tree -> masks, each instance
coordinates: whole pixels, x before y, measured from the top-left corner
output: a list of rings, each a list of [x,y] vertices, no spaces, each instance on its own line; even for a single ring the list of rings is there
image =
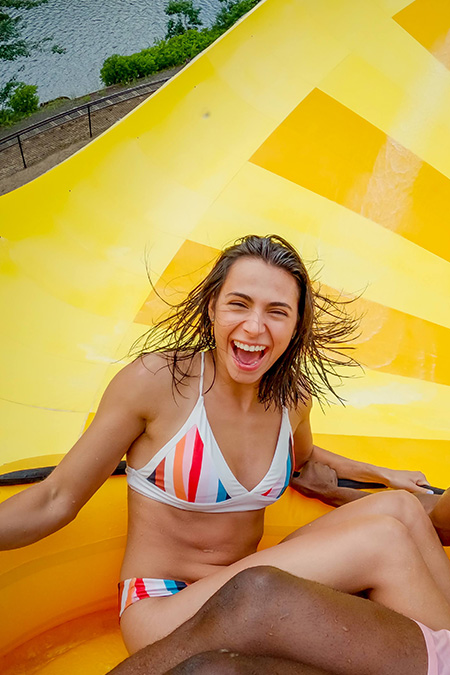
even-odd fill
[[[13,61],[21,57],[29,57],[34,50],[41,50],[53,38],[47,37],[37,41],[32,41],[22,36],[22,30],[25,24],[22,13],[45,3],[49,0],[0,0],[0,60]],[[34,111],[38,107],[37,87],[19,81],[14,77],[0,88],[0,124],[12,123]],[[57,45],[53,45],[50,49],[55,53],[64,53],[64,49]]]
[[[228,30],[238,19],[249,11],[261,1],[259,0],[220,0],[222,7],[216,17],[216,25],[223,31]]]
[[[15,10],[19,12],[22,10],[29,10],[46,3],[49,0],[0,0],[0,60],[13,61],[20,57],[28,57],[35,49],[42,49],[45,43],[49,42],[52,38],[48,37],[36,42],[31,41],[22,37],[22,30],[25,23],[22,14],[11,15],[7,10]],[[57,45],[53,45],[50,50],[57,53],[62,53],[64,50]]]
[[[23,82],[18,82],[11,79],[4,87],[0,89],[0,124],[8,125],[18,121],[38,110],[39,99],[37,95],[37,86],[33,85],[28,85]]]
[[[203,25],[199,17],[200,13],[200,9],[195,8],[192,0],[169,0],[165,10],[166,15],[176,17],[174,18],[170,18],[167,24],[166,40],[176,35],[180,35],[189,30],[194,30]]]

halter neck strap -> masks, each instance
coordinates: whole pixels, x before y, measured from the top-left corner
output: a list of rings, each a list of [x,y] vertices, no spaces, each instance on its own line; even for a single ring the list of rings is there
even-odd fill
[[[202,396],[203,394],[203,384],[204,378],[205,358],[205,353],[201,351],[201,370],[200,374],[199,391],[199,395]]]

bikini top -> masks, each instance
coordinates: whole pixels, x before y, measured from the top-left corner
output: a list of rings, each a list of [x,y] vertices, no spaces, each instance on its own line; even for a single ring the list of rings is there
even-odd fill
[[[144,467],[137,469],[128,466],[126,470],[128,486],[137,492],[156,501],[185,510],[203,512],[229,512],[248,511],[261,509],[277,501],[287,488],[293,467],[293,445],[292,432],[287,409],[283,408],[282,419],[275,451],[269,470],[259,483],[251,490],[247,490],[236,478],[229,467],[215,439],[207,418],[203,394],[204,355],[202,352],[199,397],[194,408],[181,428],[153,457]]]

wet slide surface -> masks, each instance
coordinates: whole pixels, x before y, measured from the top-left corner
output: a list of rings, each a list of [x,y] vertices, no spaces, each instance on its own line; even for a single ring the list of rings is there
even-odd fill
[[[312,419],[316,443],[355,458],[397,468],[423,469],[432,485],[450,485],[450,363],[447,354],[450,345],[448,205],[450,201],[450,11],[446,0],[266,0],[148,101],[76,155],[43,176],[0,199],[0,459],[3,471],[54,464],[73,444],[92,419],[104,388],[122,364],[131,344],[163,310],[162,302],[150,290],[144,262],[147,257],[158,291],[173,301],[200,279],[220,248],[245,233],[279,233],[297,246],[329,291],[361,296],[354,305],[364,318],[354,354],[365,368],[341,387],[348,406],[314,407]],[[125,486],[123,478],[111,478],[69,528],[35,545],[0,555],[0,592],[7,607],[0,622],[3,651],[61,623],[49,642],[47,663],[38,671],[48,674],[79,667],[100,674],[126,655],[111,614],[125,533]],[[275,540],[284,530],[320,512],[289,495],[268,513],[267,538]],[[36,648],[23,649],[24,672],[32,673]],[[84,634],[67,623],[92,611]],[[78,636],[75,649],[67,647],[67,635]],[[18,488],[1,488],[2,500]]]

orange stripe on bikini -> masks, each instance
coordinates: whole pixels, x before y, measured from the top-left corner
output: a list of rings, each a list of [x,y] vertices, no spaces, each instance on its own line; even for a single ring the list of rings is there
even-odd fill
[[[125,608],[132,604],[133,600],[132,598],[136,580],[135,578],[131,579],[130,578],[130,582],[128,590],[127,597],[125,605]]]
[[[174,489],[176,497],[187,501],[187,497],[184,486],[183,477],[183,462],[186,440],[186,435],[176,444],[175,456],[174,454],[173,477]]]
[[[165,491],[165,457],[160,463],[156,469],[155,474],[155,485],[162,490]]]

